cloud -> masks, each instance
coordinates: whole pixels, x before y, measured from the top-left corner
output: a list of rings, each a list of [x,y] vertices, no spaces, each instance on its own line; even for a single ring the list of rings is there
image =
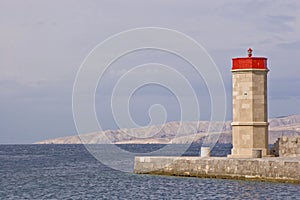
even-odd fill
[[[291,51],[291,50],[294,51],[300,51],[300,40],[293,42],[282,43],[278,44],[278,47]]]
[[[259,28],[263,30],[266,30],[272,33],[281,33],[290,32],[294,32],[295,30],[293,26],[293,22],[297,19],[296,18],[295,16],[283,15],[267,15],[266,18],[265,23],[261,24]]]
[[[12,80],[1,80],[0,83],[1,98],[2,102],[13,104],[17,102],[19,103],[26,102],[30,102],[34,105],[35,102],[44,102],[46,107],[50,104],[62,104],[66,105],[66,102],[71,103],[72,86],[72,82],[64,81],[59,81],[55,82],[42,80],[33,82],[29,82],[23,83],[18,81]],[[4,114],[6,113],[1,113]]]
[[[300,85],[300,79],[296,78],[285,79],[283,78],[275,78],[268,81],[272,83],[270,84],[269,85],[269,99],[272,100],[282,100],[286,99],[295,98],[300,100],[300,95],[299,91]]]
[[[89,1],[75,2],[70,0],[58,1],[18,1],[2,0],[0,8],[0,85],[1,121],[0,130],[4,143],[9,141],[20,142],[33,142],[42,137],[46,138],[73,133],[74,129],[72,122],[71,99],[73,83],[80,65],[91,49],[111,35],[127,29],[146,26],[157,26],[175,29],[192,37],[202,44],[211,54],[218,65],[224,79],[230,103],[231,76],[230,67],[232,57],[246,55],[245,49],[252,47],[256,56],[268,56],[271,70],[269,82],[270,88],[270,101],[281,102],[271,109],[277,109],[280,115],[287,115],[293,111],[292,106],[297,105],[297,100],[293,100],[293,104],[289,104],[290,99],[299,99],[299,48],[300,22],[299,1],[264,1],[260,0],[242,1],[153,1],[146,2],[134,1],[127,2],[121,1]],[[156,62],[168,65],[175,68],[188,78],[199,97],[205,100],[209,97],[204,81],[191,68],[188,64],[177,58],[161,53],[146,52],[142,53],[136,52],[112,66],[103,79],[104,87],[104,94],[108,94],[120,76],[125,73],[130,67],[150,62]],[[165,100],[170,96],[167,92],[153,88],[149,88],[143,92],[137,94],[139,104],[150,99],[155,95]],[[31,135],[43,131],[48,134],[43,136]],[[159,74],[159,72],[148,69],[146,73]],[[136,117],[144,116],[136,110]],[[144,105],[139,105],[141,110],[145,109]],[[36,121],[41,125],[37,129]],[[27,133],[20,133],[23,128]],[[19,123],[18,127],[10,125]]]

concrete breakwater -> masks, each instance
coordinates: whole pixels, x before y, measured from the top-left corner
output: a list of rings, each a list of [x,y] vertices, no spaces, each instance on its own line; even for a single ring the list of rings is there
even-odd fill
[[[215,157],[136,157],[134,164],[134,173],[141,174],[171,175],[176,176],[185,176],[205,178],[237,179],[246,180],[253,180],[277,182],[295,183],[300,184],[300,157],[277,157],[255,158],[237,158]]]

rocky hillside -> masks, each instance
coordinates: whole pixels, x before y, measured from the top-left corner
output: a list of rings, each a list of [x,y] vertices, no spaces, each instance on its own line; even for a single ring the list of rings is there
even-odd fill
[[[218,136],[218,143],[231,143],[231,128],[229,120],[223,124],[220,122],[198,121],[200,122],[181,122],[170,122],[165,124],[134,129],[130,129],[110,130],[83,134],[79,136],[78,135],[45,140],[35,143],[38,144],[79,144],[83,143],[90,144],[105,144],[109,143],[116,144],[148,144],[173,143],[177,144],[182,143],[188,143],[191,141],[198,143],[205,140],[206,142],[213,141]],[[289,116],[274,118],[269,120],[270,124],[269,143],[273,144],[277,138],[283,135],[300,135],[300,115]],[[223,131],[219,135],[219,130]]]

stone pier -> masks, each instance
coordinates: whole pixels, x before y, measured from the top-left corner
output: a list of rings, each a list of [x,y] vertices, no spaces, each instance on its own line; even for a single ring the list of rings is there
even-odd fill
[[[253,158],[237,158],[215,157],[136,157],[134,164],[134,173],[141,174],[150,174],[163,175],[182,176],[208,178],[233,179],[267,181],[276,182],[295,183],[300,184],[300,157],[285,157]]]

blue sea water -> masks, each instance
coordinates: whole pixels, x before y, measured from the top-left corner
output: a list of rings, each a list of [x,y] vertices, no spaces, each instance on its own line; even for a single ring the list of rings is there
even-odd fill
[[[139,175],[114,170],[104,165],[89,154],[83,145],[0,145],[0,199],[299,199],[300,191],[300,185],[278,183],[256,182],[229,180],[174,177],[146,175]],[[120,145],[120,148],[134,152],[145,152],[162,147],[162,145]],[[230,151],[231,146],[218,145],[212,152],[213,155],[224,156]],[[200,146],[194,145],[184,154],[189,155],[198,155]]]

